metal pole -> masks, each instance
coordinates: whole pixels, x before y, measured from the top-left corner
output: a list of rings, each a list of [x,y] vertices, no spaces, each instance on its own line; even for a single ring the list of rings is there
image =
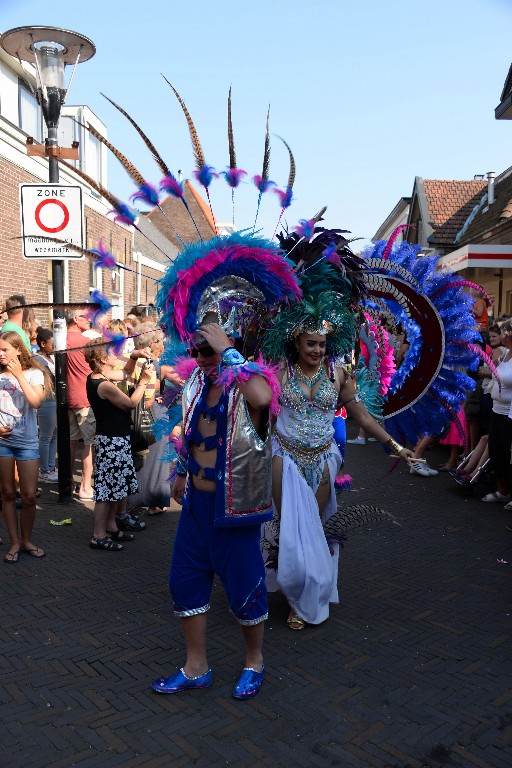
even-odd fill
[[[62,338],[62,334],[56,332],[59,326],[65,325],[64,312],[60,309],[53,309],[55,343],[55,365],[57,424],[58,477],[59,503],[69,503],[72,499],[72,475],[67,396],[67,358],[65,353],[58,351],[66,347],[57,341]],[[59,304],[64,303],[64,264],[62,260],[52,261],[52,278],[53,302]],[[49,156],[49,183],[59,183],[59,166],[57,157]],[[58,146],[57,127],[48,127],[48,145]]]

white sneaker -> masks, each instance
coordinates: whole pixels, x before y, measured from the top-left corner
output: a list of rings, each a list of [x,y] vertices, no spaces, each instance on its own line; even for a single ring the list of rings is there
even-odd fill
[[[511,501],[511,494],[502,494],[498,491],[495,491],[484,496],[482,499],[483,502],[492,503],[499,503],[497,502],[505,503]]]
[[[365,444],[366,441],[365,438],[362,438],[358,437],[356,438],[347,440],[347,443],[356,445],[360,445]]]
[[[378,442],[378,440],[376,438],[372,437],[368,437],[368,442]]]
[[[410,465],[410,475],[417,475],[426,477],[430,476],[430,472],[428,467],[422,463],[418,462],[412,462]],[[434,470],[435,474],[438,473]]]
[[[58,472],[56,468],[52,468],[54,469],[49,470],[47,474],[47,482],[51,482],[54,483],[58,482]]]
[[[422,464],[427,471],[430,476],[434,476],[438,475],[438,470],[436,470],[431,467],[426,463]]]
[[[52,482],[49,479],[49,472],[40,470],[39,473],[39,482],[44,483]]]

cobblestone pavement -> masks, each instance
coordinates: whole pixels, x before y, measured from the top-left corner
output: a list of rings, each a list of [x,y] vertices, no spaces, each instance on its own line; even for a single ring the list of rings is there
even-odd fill
[[[89,550],[92,504],[75,503],[61,507],[56,501],[56,486],[44,486],[33,540],[45,547],[49,556],[39,561],[24,555],[16,566],[0,565],[2,586],[0,727],[1,765],[16,768],[203,766],[326,766],[392,768],[458,767],[509,768],[512,764],[512,712],[511,617],[512,535],[504,530],[511,517],[499,504],[483,504],[478,493],[471,497],[460,492],[444,473],[431,478],[412,477],[403,464],[387,476],[392,463],[377,443],[348,447],[346,469],[354,478],[346,503],[377,503],[393,513],[401,525],[373,525],[352,532],[342,555],[340,573],[341,601],[325,624],[292,633],[285,625],[287,608],[281,595],[272,595],[265,644],[267,677],[259,697],[239,703],[229,695],[243,663],[241,635],[227,609],[222,587],[214,585],[209,630],[209,654],[215,677],[212,688],[173,696],[156,696],[148,685],[154,677],[170,674],[184,662],[179,627],[170,614],[167,580],[178,513],[171,512],[148,520],[148,527],[120,554]],[[72,526],[52,527],[48,520],[72,517]],[[434,466],[446,455],[437,449],[427,454]]]

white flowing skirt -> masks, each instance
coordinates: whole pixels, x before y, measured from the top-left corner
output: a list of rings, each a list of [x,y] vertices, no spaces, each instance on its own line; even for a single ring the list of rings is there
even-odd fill
[[[264,524],[262,544],[267,576],[266,583],[268,591],[281,590],[292,608],[305,622],[318,625],[329,617],[329,603],[338,603],[338,592],[337,587],[339,548],[337,544],[332,545],[333,555],[326,540],[315,495],[293,461],[275,439],[273,454],[282,456],[283,462],[281,517]],[[341,458],[337,447],[334,443],[326,460],[330,476],[331,493],[323,517],[323,523],[336,511],[334,480],[341,466]]]

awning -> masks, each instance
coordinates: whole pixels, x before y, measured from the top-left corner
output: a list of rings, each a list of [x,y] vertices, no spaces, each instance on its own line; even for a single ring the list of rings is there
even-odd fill
[[[438,262],[438,269],[448,269],[455,272],[464,270],[468,268],[482,267],[493,268],[512,268],[512,244],[506,245],[490,244],[492,245],[469,244],[447,254],[441,257]]]

